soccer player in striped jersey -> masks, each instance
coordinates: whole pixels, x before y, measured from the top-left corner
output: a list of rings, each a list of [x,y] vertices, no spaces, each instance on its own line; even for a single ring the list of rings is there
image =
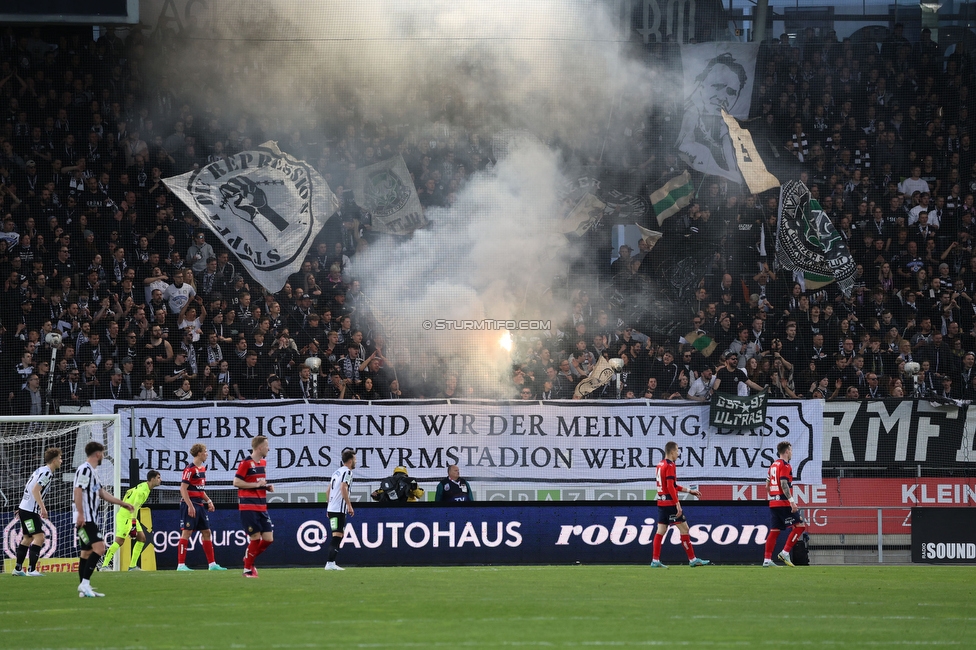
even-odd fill
[[[676,442],[670,440],[665,446],[665,457],[656,467],[658,518],[657,530],[653,543],[652,568],[668,568],[659,560],[664,537],[669,527],[673,525],[678,528],[682,545],[688,558],[690,567],[710,565],[710,561],[697,558],[689,534],[689,527],[678,498],[678,492],[688,493],[701,498],[700,490],[683,487],[676,483],[676,468],[675,461],[680,458],[680,450]]]
[[[125,542],[126,537],[133,537],[134,541],[128,571],[142,570],[137,567],[138,560],[147,543],[146,530],[136,515],[150,495],[151,490],[161,484],[162,480],[159,472],[151,469],[147,474],[147,480],[128,490],[123,497],[123,501],[132,505],[135,514],[130,516],[128,512],[124,510],[119,511],[116,522],[115,539],[104,558],[102,569],[107,568],[111,563],[113,556]]]
[[[342,451],[341,460],[343,465],[333,473],[327,492],[327,512],[332,532],[331,544],[328,561],[324,570],[345,570],[335,564],[335,562],[344,534],[346,516],[352,517],[354,513],[349,491],[352,480],[352,471],[356,465],[356,453],[354,449],[347,448]]]
[[[782,550],[777,557],[787,566],[794,567],[789,553],[807,528],[803,519],[791,490],[793,477],[790,462],[792,455],[792,446],[788,441],[782,441],[777,446],[778,459],[771,464],[767,476],[767,490],[770,509],[770,531],[765,544],[763,567],[772,567],[777,566],[771,559],[781,530],[793,528]]]
[[[250,456],[239,463],[233,483],[238,489],[240,515],[243,527],[250,539],[244,558],[244,566],[243,577],[248,578],[258,578],[258,572],[254,565],[255,559],[273,543],[273,524],[267,512],[267,492],[274,492],[273,485],[267,482],[266,471],[266,458],[269,452],[269,445],[267,436],[258,435],[251,440],[252,452]]]
[[[106,491],[100,484],[96,471],[104,456],[104,446],[96,441],[90,441],[85,448],[87,460],[76,469],[73,487],[73,516],[76,524],[78,544],[80,551],[79,572],[80,584],[78,588],[79,597],[101,597],[105,595],[95,591],[90,584],[90,577],[96,569],[105,551],[105,544],[101,537],[98,527],[97,518],[101,500],[123,507],[131,513],[134,509],[132,505],[124,502]]]
[[[204,491],[206,480],[206,463],[209,453],[205,444],[198,443],[191,446],[190,453],[193,460],[182,472],[180,491],[181,496],[180,517],[182,533],[178,545],[178,562],[177,571],[192,571],[185,564],[190,535],[195,531],[200,531],[201,543],[208,562],[208,569],[212,571],[222,571],[226,569],[215,562],[214,552],[211,537],[211,532],[207,513],[216,510],[213,503]]]
[[[48,518],[48,512],[44,502],[44,498],[53,481],[54,472],[60,469],[62,462],[62,453],[60,448],[48,448],[44,455],[44,465],[35,470],[25,486],[23,496],[19,505],[18,516],[21,522],[22,538],[16,552],[16,565],[12,575],[20,576],[43,577],[43,573],[37,571],[37,563],[45,538],[42,521]],[[28,572],[23,570],[24,560],[29,556]]]

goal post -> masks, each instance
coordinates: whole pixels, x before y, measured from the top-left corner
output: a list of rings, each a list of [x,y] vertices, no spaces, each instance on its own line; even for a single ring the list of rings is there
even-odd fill
[[[122,457],[121,432],[121,417],[117,414],[86,415],[0,417],[0,523],[3,533],[3,572],[11,572],[15,563],[16,549],[22,538],[18,509],[27,482],[33,472],[42,465],[45,450],[54,447],[62,449],[62,464],[45,496],[45,502],[49,518],[42,523],[45,538],[38,567],[43,572],[77,570],[78,551],[72,511],[74,471],[87,459],[83,449],[92,440],[105,445],[104,459],[96,471],[100,482],[107,491],[120,498],[122,494],[122,465],[128,461]],[[97,516],[99,529],[109,544],[114,535],[116,507],[103,501]]]

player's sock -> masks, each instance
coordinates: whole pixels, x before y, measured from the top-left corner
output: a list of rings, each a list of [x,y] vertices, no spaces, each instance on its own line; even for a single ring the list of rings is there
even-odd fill
[[[90,581],[90,578],[97,568],[98,563],[101,561],[101,556],[93,551],[89,557],[85,571],[86,571],[85,579]]]
[[[86,570],[88,558],[79,556],[78,574],[80,583],[83,585],[85,584],[86,576]]]
[[[262,542],[261,538],[259,538],[249,541],[244,560],[244,568],[248,570],[252,568],[255,559],[259,553],[258,550]]]
[[[652,561],[659,561],[664,538],[664,534],[656,533],[653,542]]]
[[[329,562],[335,562],[341,544],[342,538],[334,535],[331,539],[331,545],[329,555]]]
[[[129,568],[137,566],[138,560],[146,545],[146,542],[136,541],[133,547]]]
[[[765,545],[764,556],[764,560],[770,561],[772,557],[780,532],[777,528],[769,531]]]
[[[209,565],[215,563],[215,559],[213,547],[211,540],[202,540],[202,546]]]
[[[29,548],[28,552],[29,556],[29,570],[32,572],[36,571],[36,568],[40,553],[41,547],[33,543]]]
[[[178,544],[178,565],[185,565],[186,557],[188,546],[188,540],[181,538]]]
[[[273,542],[269,540],[265,540],[261,539],[259,547],[257,551],[257,555],[262,554]]]
[[[681,543],[690,562],[696,559],[695,551],[693,546],[690,540],[690,535],[685,534],[680,536]]]
[[[114,555],[120,548],[120,546],[116,540],[110,546],[107,551],[104,557],[104,566],[108,566],[111,562]]]
[[[29,547],[21,544],[17,546],[16,555],[16,569],[20,571],[23,567],[23,564],[28,555]]]
[[[784,552],[789,553],[798,540],[802,537],[803,529],[801,528],[798,529],[794,527],[789,536],[784,546]]]

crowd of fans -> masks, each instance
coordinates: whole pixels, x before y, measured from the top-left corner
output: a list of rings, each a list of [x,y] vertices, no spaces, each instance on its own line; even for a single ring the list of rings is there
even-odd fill
[[[641,332],[628,321],[619,326],[612,309],[579,294],[567,329],[586,342],[563,347],[568,360],[545,377],[545,361],[534,358],[519,371],[531,375],[522,397],[566,396],[600,355],[624,359],[622,397],[704,400],[716,390],[740,395],[766,389],[773,398],[876,399],[917,395],[935,399],[972,400],[976,395],[976,329],[976,257],[973,250],[976,182],[976,153],[971,140],[975,129],[967,101],[974,79],[970,56],[958,50],[946,58],[926,28],[917,43],[908,42],[899,23],[882,44],[842,42],[807,29],[792,43],[785,33],[761,51],[750,130],[766,163],[783,178],[800,178],[828,215],[858,264],[854,292],[845,297],[836,286],[807,287],[801,276],[777,268],[774,251],[778,190],[751,196],[745,188],[717,177],[695,178],[697,193],[692,205],[664,223],[665,237],[652,250],[641,240],[639,252],[622,245],[612,266],[612,285],[618,296],[642,296],[674,243],[714,252],[701,281],[686,301],[680,339]],[[645,186],[652,190],[683,169],[672,149],[645,148],[664,161],[663,175]],[[670,142],[674,120],[664,112],[653,131],[662,142]],[[614,387],[601,390],[600,396],[615,395]]]
[[[315,128],[232,113],[217,102],[194,105],[177,93],[158,58],[166,56],[137,29],[122,38],[109,28],[96,40],[76,29],[54,38],[34,28],[7,28],[0,37],[0,216],[0,304],[3,407],[15,414],[41,414],[49,396],[55,405],[87,405],[92,399],[221,400],[296,397],[382,399],[468,396],[465,379],[452,372],[400,375],[390,361],[387,342],[369,313],[360,280],[349,276],[350,259],[370,243],[369,217],[347,194],[309,258],[280,293],[271,294],[252,281],[216,239],[160,181],[275,138],[283,150],[312,162],[333,188],[340,188],[348,171],[401,153],[408,163],[424,207],[451,204],[471,174],[489,166],[488,134],[461,129],[439,144],[375,121],[355,120]],[[572,311],[545,333],[519,341],[511,396],[526,399],[568,398],[601,356],[624,359],[620,397],[706,400],[722,376],[749,390],[768,389],[773,397],[876,399],[923,393],[958,400],[976,396],[976,294],[976,205],[976,127],[967,107],[974,69],[961,51],[946,58],[927,32],[911,44],[897,27],[879,48],[803,32],[794,44],[785,36],[763,45],[750,127],[765,157],[777,158],[808,185],[857,259],[856,288],[847,298],[832,285],[814,290],[774,264],[777,193],[756,196],[720,177],[696,178],[697,200],[665,224],[665,238],[715,250],[702,283],[685,303],[688,339],[649,335],[623,316],[618,302],[572,290]],[[614,142],[607,166],[645,193],[683,170],[674,150],[674,110],[657,106]],[[639,252],[624,246],[598,277],[622,296],[641,294],[664,244],[651,251],[642,243]],[[918,389],[905,374],[906,362],[919,362]],[[52,350],[50,332],[62,334],[62,344]],[[304,361],[312,356],[321,362],[314,372]],[[615,385],[594,396],[616,397]]]

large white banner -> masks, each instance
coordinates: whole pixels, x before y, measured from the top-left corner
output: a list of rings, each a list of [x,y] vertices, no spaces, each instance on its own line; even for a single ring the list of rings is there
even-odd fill
[[[752,43],[714,42],[681,46],[685,104],[682,122],[678,137],[677,146],[684,160],[695,170],[705,174],[721,176],[741,184],[743,178],[736,161],[735,151],[728,127],[722,116],[722,110],[740,120],[748,119],[753,91],[758,44]]]
[[[532,402],[528,403],[362,402],[306,403],[302,401],[148,404],[99,400],[93,403],[93,413],[118,413],[122,416],[123,449],[133,445],[142,470],[159,469],[167,486],[176,487],[193,443],[205,443],[209,448],[208,485],[230,486],[236,464],[250,453],[250,439],[257,434],[270,436],[269,481],[307,487],[327,481],[338,466],[342,449],[353,446],[357,451],[356,480],[377,481],[391,474],[395,466],[404,466],[418,479],[444,478],[448,465],[459,464],[461,475],[471,480],[551,484],[603,484],[653,481],[654,467],[663,457],[665,443],[675,440],[682,450],[677,473],[682,484],[717,482],[755,482],[764,480],[768,466],[776,459],[776,447],[782,440],[792,442],[794,474],[801,483],[821,482],[823,426],[822,401],[770,401],[764,426],[734,431],[709,427],[708,404],[661,402]]]
[[[291,274],[298,272],[316,236],[338,205],[337,199],[327,184],[312,166],[280,151],[276,143],[268,141],[253,151],[242,152],[180,176],[163,179],[166,185],[224,244],[242,263],[254,279],[271,292],[279,292]]]

